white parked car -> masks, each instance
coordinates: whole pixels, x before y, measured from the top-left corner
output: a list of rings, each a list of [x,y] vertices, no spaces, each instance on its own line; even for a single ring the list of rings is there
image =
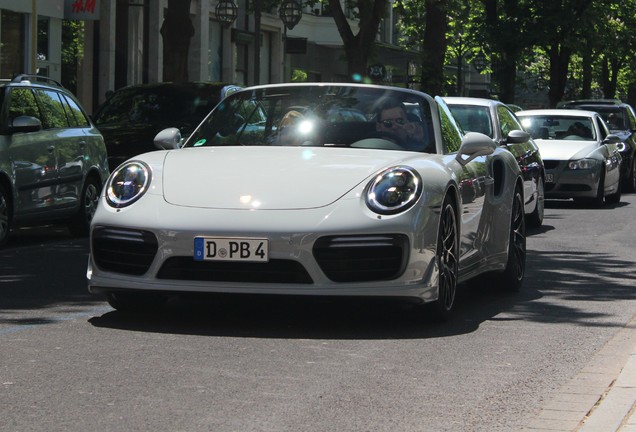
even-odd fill
[[[155,142],[166,150],[142,154],[121,165],[108,180],[91,228],[91,255],[87,274],[90,292],[105,294],[112,307],[125,311],[155,305],[170,295],[188,292],[400,297],[418,300],[437,318],[446,318],[453,308],[457,284],[487,273],[497,274],[493,281],[506,289],[519,289],[524,277],[526,252],[523,180],[514,156],[481,133],[462,134],[444,101],[419,92],[380,86],[324,83],[258,86],[230,94],[199,126],[180,149],[178,129],[160,131]]]
[[[606,124],[597,112],[568,109],[524,110],[516,113],[522,124],[531,134],[539,148],[544,162],[546,174],[545,182],[546,186],[545,193],[546,198],[570,198],[600,207],[604,202],[617,203],[621,198],[621,157],[620,152],[624,144],[617,135],[611,134]]]
[[[480,132],[492,138],[498,145],[506,147],[515,157],[521,169],[524,180],[524,187],[525,209],[528,225],[536,227],[541,226],[544,216],[544,204],[545,172],[543,162],[538,147],[531,138],[530,134],[526,132],[509,106],[499,101],[483,98],[461,97],[445,97],[444,99],[462,128],[467,132]]]

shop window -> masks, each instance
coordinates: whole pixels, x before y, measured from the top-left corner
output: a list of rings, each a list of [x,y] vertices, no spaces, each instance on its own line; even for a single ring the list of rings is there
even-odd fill
[[[217,21],[210,20],[209,24],[208,45],[209,43],[208,52],[208,80],[218,82],[222,81],[222,64],[223,48],[222,43],[223,39],[222,28],[221,24]]]
[[[237,44],[236,47],[237,52],[235,65],[236,83],[240,85],[247,86],[247,68],[248,60],[247,62],[248,50],[248,46],[245,44]]]
[[[27,38],[26,31],[26,26],[27,18],[26,14],[17,13],[4,9],[0,11],[0,40],[2,43],[2,54],[0,57],[0,77],[10,77],[26,71],[26,55],[27,51],[26,42]]]
[[[50,19],[46,17],[39,17],[37,27],[37,61],[47,61],[49,58],[50,22]]]

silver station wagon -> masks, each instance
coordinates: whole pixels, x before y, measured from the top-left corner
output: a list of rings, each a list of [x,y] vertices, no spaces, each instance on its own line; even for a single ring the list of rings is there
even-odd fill
[[[105,144],[102,136],[72,94],[58,83],[48,78],[29,75],[20,75],[10,80],[0,81],[0,246],[5,243],[12,228],[16,226],[65,221],[74,235],[87,235],[89,225],[95,211],[100,191],[109,174]]]

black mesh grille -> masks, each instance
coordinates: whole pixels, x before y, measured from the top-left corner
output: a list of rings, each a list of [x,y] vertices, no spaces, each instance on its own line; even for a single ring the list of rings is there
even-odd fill
[[[97,227],[92,234],[92,252],[94,261],[99,268],[103,270],[132,275],[143,275],[148,271],[157,251],[158,243],[154,234],[148,231],[101,227]]]
[[[544,167],[546,170],[550,170],[555,169],[558,167],[561,162],[562,161],[556,160],[546,160],[544,159],[543,161]]]
[[[408,239],[405,235],[376,235],[372,236],[348,236],[326,237],[321,238],[315,243],[313,253],[322,270],[330,280],[337,282],[357,282],[391,280],[400,276],[405,268],[407,259]]]
[[[273,259],[265,263],[246,262],[196,261],[191,257],[171,257],[165,261],[157,276],[161,279],[231,282],[278,283],[301,284],[313,284],[312,279],[302,265],[296,261],[288,260]]]
[[[573,192],[584,192],[591,191],[592,189],[589,185],[583,184],[562,184],[560,188],[560,191]]]

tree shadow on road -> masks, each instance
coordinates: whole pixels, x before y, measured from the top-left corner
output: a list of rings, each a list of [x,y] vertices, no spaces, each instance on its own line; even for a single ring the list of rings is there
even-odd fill
[[[583,326],[623,326],[605,312],[602,303],[636,299],[634,284],[636,266],[633,261],[609,254],[590,251],[528,251],[526,281],[519,293],[503,293],[488,285],[475,283],[460,288],[454,316],[446,323],[433,323],[427,320],[424,313],[411,305],[380,298],[375,299],[302,297],[283,297],[240,295],[191,296],[169,302],[166,307],[147,314],[126,314],[110,310],[102,298],[88,293],[85,274],[88,255],[88,242],[86,238],[75,239],[62,229],[37,233],[27,231],[14,236],[10,245],[0,252],[0,324],[19,325],[38,325],[58,322],[63,314],[71,315],[85,310],[97,310],[99,315],[89,320],[92,326],[124,330],[216,336],[280,338],[385,339],[433,338],[474,332],[486,321],[520,320],[542,323],[570,323]],[[542,234],[553,228],[546,224],[535,231]]]

